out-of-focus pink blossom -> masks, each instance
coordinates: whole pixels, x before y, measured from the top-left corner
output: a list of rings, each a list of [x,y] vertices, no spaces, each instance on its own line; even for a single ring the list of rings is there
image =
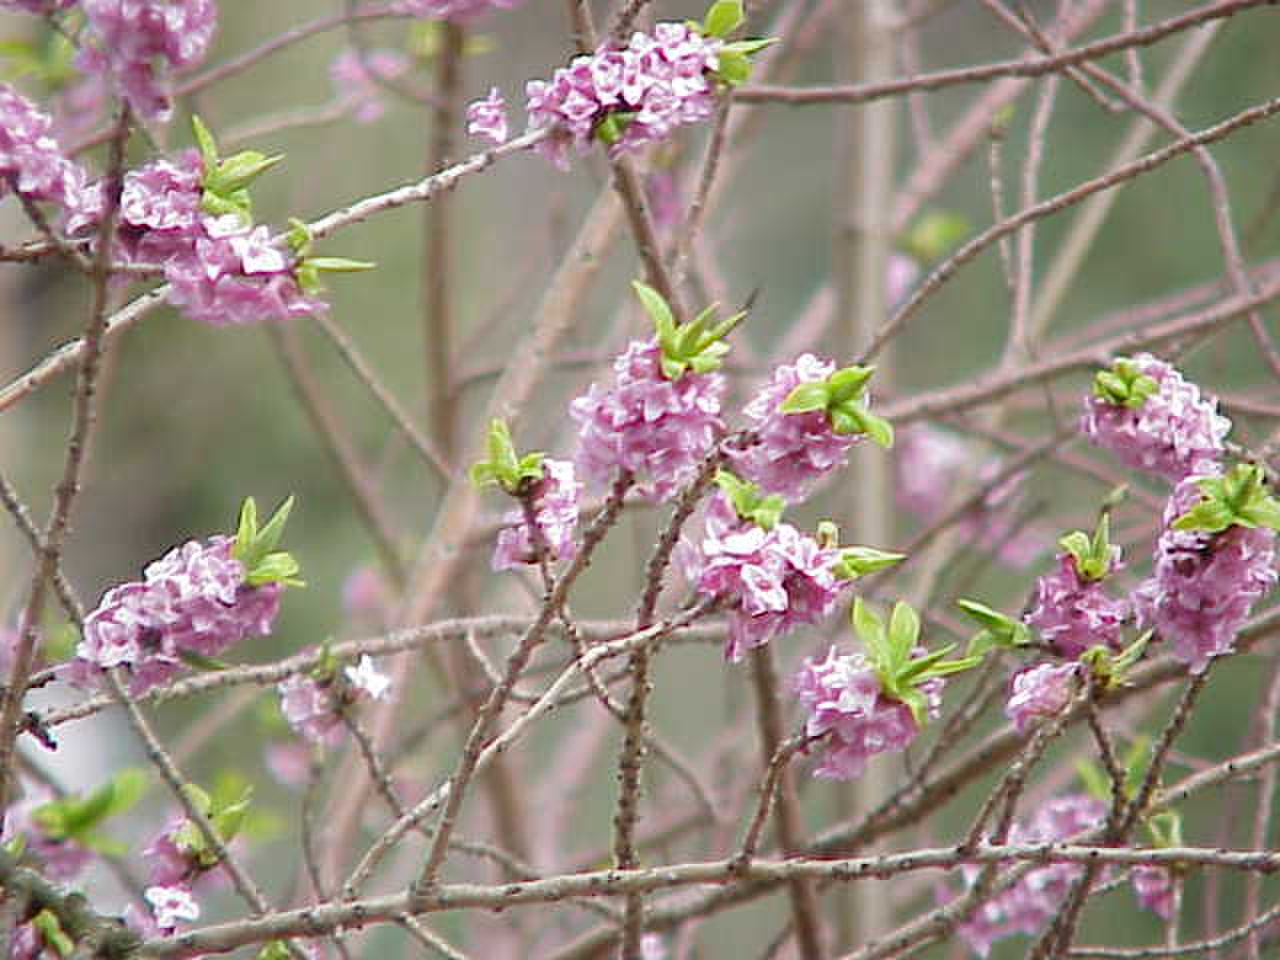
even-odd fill
[[[418,16],[434,19],[468,22],[493,11],[512,9],[522,4],[525,0],[401,0],[399,6],[406,11]]]
[[[84,202],[87,178],[82,168],[65,156],[52,134],[52,118],[9,85],[0,83],[0,198],[14,190],[31,201],[47,201],[73,211]]]
[[[1175,897],[1175,887],[1172,874],[1168,868],[1156,866],[1138,866],[1133,868],[1130,877],[1135,896],[1141,906],[1152,911],[1166,921],[1172,919]]]
[[[1059,913],[1073,884],[1085,867],[1074,863],[1053,863],[1029,871],[1016,884],[982,903],[971,917],[956,929],[977,955],[987,957],[993,943],[1018,933],[1035,936]],[[1029,822],[1014,824],[1007,841],[1013,845],[1058,842],[1102,825],[1106,812],[1106,804],[1097,798],[1084,794],[1069,794],[1039,806]],[[972,883],[980,871],[978,866],[963,867],[967,882]]]
[[[110,77],[120,93],[140,117],[150,120],[167,120],[171,112],[169,71],[194,66],[203,60],[209,48],[216,25],[217,7],[214,0],[80,0],[86,19],[84,41],[75,63],[83,72]]]
[[[385,114],[386,108],[378,80],[394,79],[406,73],[410,67],[410,61],[404,54],[393,50],[371,50],[362,58],[360,52],[347,47],[337,55],[330,65],[330,76],[335,95],[339,100],[350,105],[354,119],[361,124],[373,123]]]
[[[171,931],[184,922],[193,922],[200,917],[200,909],[189,889],[181,886],[150,886],[144,892],[145,898],[150,905],[157,925],[162,931]]]

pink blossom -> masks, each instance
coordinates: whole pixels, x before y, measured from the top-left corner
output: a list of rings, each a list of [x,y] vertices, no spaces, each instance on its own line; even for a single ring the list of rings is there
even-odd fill
[[[711,74],[718,68],[721,40],[704,36],[679,23],[658,23],[651,34],[636,32],[623,48],[601,47],[594,54],[575,57],[567,67],[556,69],[550,81],[532,80],[525,86],[530,129],[554,128],[556,132],[538,147],[563,170],[569,168],[569,146],[585,154],[603,129],[602,123],[613,122],[618,125],[604,135],[614,153],[630,152],[669,136],[675,128],[707,119],[715,107],[715,82]]]
[[[80,5],[86,17],[85,42],[77,58],[77,65],[85,72],[110,76],[121,94],[140,117],[150,120],[167,120],[171,111],[169,71],[194,66],[202,60],[207,52],[216,26],[217,8],[214,0],[82,0]]]
[[[472,102],[466,109],[467,129],[468,134],[486,137],[496,144],[501,144],[508,139],[508,124],[505,101],[497,87],[492,87],[487,97]]]
[[[1076,663],[1056,664],[1042,661],[1015,673],[1010,682],[1010,695],[1005,708],[1006,715],[1011,719],[1019,733],[1025,733],[1033,721],[1059,715],[1071,701],[1079,668]]]
[[[74,837],[56,835],[41,820],[39,809],[54,798],[51,792],[34,782],[24,781],[22,785],[22,799],[9,809],[0,838],[5,845],[21,835],[24,843],[24,855],[37,862],[48,877],[57,881],[70,881],[79,876],[93,857],[92,851]]]
[[[822,661],[807,657],[795,680],[795,688],[802,706],[807,710],[806,733],[809,737],[821,737],[822,757],[815,776],[851,781],[862,775],[867,760],[876,754],[903,750],[918,734],[919,728],[910,708],[899,700],[886,696],[877,672],[863,654],[842,654],[832,646]],[[927,696],[929,716],[938,716],[943,681],[935,678],[921,686]]]
[[[1230,421],[1217,413],[1217,400],[1202,396],[1198,387],[1187,380],[1171,365],[1148,354],[1140,354],[1131,361],[1137,372],[1155,381],[1158,389],[1135,408],[1114,402],[1095,393],[1086,397],[1081,429],[1094,443],[1111,451],[1125,466],[1154,473],[1174,481],[1201,470],[1203,461],[1216,461],[1222,456],[1225,438],[1231,427]]]
[[[604,483],[622,469],[635,474],[642,490],[655,500],[667,497],[691,477],[724,430],[719,410],[726,385],[721,373],[699,374],[687,369],[676,381],[665,378],[659,361],[660,349],[655,337],[645,341],[633,341],[614,363],[614,382],[608,386],[592,385],[587,393],[574,400],[569,411],[581,430],[575,461],[578,468],[586,479]]]
[[[1276,584],[1274,529],[1233,525],[1220,532],[1174,529],[1172,523],[1200,500],[1199,475],[1190,475],[1177,485],[1166,507],[1163,530],[1156,545],[1153,574],[1134,591],[1134,606],[1143,624],[1154,627],[1161,638],[1171,641],[1175,654],[1190,665],[1193,672],[1203,670],[1211,657],[1232,651],[1236,637],[1254,604]]]
[[[313,678],[303,674],[295,674],[276,685],[281,698],[281,710],[290,727],[300,736],[313,743],[331,746],[336,746],[342,739],[342,724],[330,685],[322,685]]]
[[[200,917],[200,909],[189,889],[181,886],[150,886],[144,892],[145,899],[151,906],[157,926],[163,931],[171,931],[182,922],[192,922]]]
[[[950,432],[922,423],[899,432],[895,441],[896,480],[895,495],[898,504],[924,524],[934,521],[956,502],[958,477],[973,477],[976,483],[982,484],[999,474],[1004,465],[999,457],[986,459],[972,446]],[[983,548],[992,551],[1001,562],[1015,568],[1026,568],[1041,554],[1050,536],[1035,524],[1020,525],[1016,515],[1022,499],[1022,475],[1014,475],[990,490],[959,524],[964,536]]]
[[[52,119],[9,85],[0,83],[0,198],[13,190],[30,200],[51,202],[74,211],[82,202],[87,180],[83,169],[65,156],[52,134]]]
[[[523,507],[512,510],[503,515],[504,528],[499,532],[492,562],[493,570],[503,570],[537,561],[537,547],[546,549],[548,561],[569,559],[576,555],[577,547],[574,537],[579,515],[579,500],[582,484],[578,482],[571,462],[547,458],[542,461],[544,475],[530,495],[533,507],[533,523],[538,533],[534,538]]]
[[[704,536],[696,547],[686,541],[680,555],[687,575],[701,595],[723,597],[728,603],[729,636],[724,655],[731,661],[739,661],[747,649],[758,647],[800,625],[817,623],[831,612],[849,581],[838,580],[832,569],[839,557],[839,550],[821,547],[813,538],[782,521],[767,531],[749,521],[741,520],[723,493],[715,494],[708,509]]]
[[[83,638],[77,648],[77,658],[86,667],[101,669],[124,667],[129,671],[134,695],[171,678],[183,668],[183,652],[213,658],[249,635],[267,635],[278,612],[281,587],[277,582],[254,587],[246,583],[243,565],[231,555],[232,541],[226,536],[216,536],[204,541],[189,541],[146,567],[143,581],[123,584],[106,591],[97,607],[86,616]]]
[[[1121,630],[1129,612],[1128,603],[1108,596],[1101,581],[1083,579],[1077,572],[1075,560],[1069,553],[1059,554],[1057,570],[1038,578],[1032,609],[1024,618],[1059,655],[1073,660],[1091,646],[1100,645],[1119,650],[1122,641]],[[1116,547],[1114,567],[1120,558]]]
[[[735,471],[767,492],[781,494],[793,503],[802,500],[827,476],[847,462],[848,452],[861,434],[837,434],[824,410],[786,414],[780,407],[799,384],[825,381],[835,370],[835,364],[806,353],[797,358],[794,364],[778,366],[770,381],[744,409],[744,416],[757,441],[744,450],[730,452]]]
[[[59,12],[68,8],[75,4],[78,0],[0,0],[0,9],[20,9],[33,14],[42,15]]]
[[[327,308],[324,302],[303,292],[292,270],[292,265],[280,250],[271,244],[265,228],[245,225],[234,215],[215,217],[203,215],[194,236],[194,244],[182,255],[176,255],[165,263],[165,275],[170,287],[168,298],[191,318],[216,325],[237,324],[308,315]]]
[[[344,669],[344,674],[352,690],[358,694],[374,700],[383,700],[389,691],[392,683],[391,679],[377,669],[371,657],[362,655],[356,666],[349,666]]]

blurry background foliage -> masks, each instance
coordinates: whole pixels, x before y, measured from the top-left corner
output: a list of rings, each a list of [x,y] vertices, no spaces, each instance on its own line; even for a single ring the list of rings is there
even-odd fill
[[[66,559],[68,573],[90,606],[108,585],[137,577],[143,565],[185,539],[230,530],[244,495],[269,508],[291,493],[298,498],[284,543],[301,561],[307,589],[288,592],[275,637],[233,651],[247,661],[281,655],[344,631],[340,591],[351,572],[378,560],[332,465],[301,411],[265,329],[205,327],[164,308],[117,342],[111,351],[101,420]],[[733,296],[760,295],[739,336],[766,353],[829,277],[837,205],[832,202],[837,127],[850,122],[856,108],[769,106],[762,136],[708,226]],[[578,160],[567,176],[536,155],[506,159],[455,192],[454,253],[458,355],[452,367],[462,375],[497,369],[505,360],[606,173],[601,156]],[[1056,332],[1223,275],[1203,177],[1185,156],[1126,187],[1054,323]],[[388,113],[374,124],[341,123],[284,131],[243,144],[287,158],[253,186],[257,219],[279,227],[422,176],[429,132],[426,109],[385,93]],[[385,213],[321,243],[318,252],[376,261],[376,271],[329,278],[331,312],[412,410],[425,409],[420,280],[422,208]],[[936,295],[898,343],[896,380],[899,393],[963,382],[999,357],[1010,310],[997,256],[990,250]],[[381,481],[408,557],[428,529],[441,491],[324,340],[299,323],[316,378]],[[196,111],[218,135],[261,115],[332,99],[328,65],[348,39],[337,29],[299,44],[178,106],[169,147],[189,144],[189,113]],[[571,55],[562,2],[531,0],[521,9],[486,18],[463,71],[466,101],[500,87],[520,128],[525,79],[546,76]],[[1201,128],[1280,89],[1280,17],[1258,12],[1226,25],[1177,108],[1186,127]],[[87,285],[54,264],[0,271],[0,378],[7,382],[83,328]],[[727,669],[707,647],[676,647],[659,661],[655,723],[691,753],[706,745],[745,694],[745,670]],[[62,461],[72,380],[65,377],[0,417],[3,468],[41,517]],[[1064,79],[1046,146],[1041,196],[1097,175],[1132,116],[1108,114]],[[1013,57],[1023,48],[974,3],[949,3],[921,32],[921,60],[930,70]],[[642,329],[641,313],[627,304],[625,332],[613,324],[638,269],[628,242],[616,244],[565,347],[604,360]],[[642,510],[613,537],[576,597],[580,616],[625,614],[656,519]],[[1213,149],[1227,177],[1238,223],[1247,228],[1276,182],[1280,128],[1273,122],[1242,131]],[[1246,656],[1219,668],[1213,712],[1200,711],[1180,746],[1207,757],[1243,736],[1262,676]],[[223,0],[217,41],[207,63],[216,64],[290,27],[342,7],[303,0]],[[597,365],[576,363],[550,377],[515,432],[518,448],[571,452],[564,404],[587,384]],[[251,708],[188,767],[203,783],[236,769],[259,784],[259,799],[274,795],[255,748],[263,712]],[[1206,386],[1243,394],[1266,381],[1261,360],[1237,331],[1197,351],[1184,366]],[[1031,501],[1063,521],[1044,542],[1073,527],[1089,527],[1103,490],[1047,469],[1032,476]],[[980,148],[933,205],[980,228],[991,220],[988,170]],[[985,565],[946,571],[974,594],[1016,612],[1041,566],[1022,571]],[[783,897],[758,914],[735,912],[709,921],[704,942],[756,944],[782,915]],[[4,606],[15,617],[25,582],[28,550],[6,523],[0,537]],[[1109,899],[1112,943],[1150,941],[1158,926],[1121,893]],[[1016,200],[1031,100],[1023,94],[1004,139],[1009,202]],[[605,838],[612,809],[612,777],[604,770],[581,828],[584,835]],[[480,411],[491,377],[466,388],[457,418],[464,446],[481,437]],[[927,97],[937,130],[970,104],[978,89],[960,85]],[[1188,835],[1210,843],[1225,799],[1209,796],[1188,810]],[[488,578],[473,592],[485,613],[520,600],[505,578]],[[366,26],[369,46],[405,49],[411,32],[407,20]],[[831,82],[833,52],[822,39],[793,81]],[[1040,267],[1052,256],[1071,215],[1041,222],[1035,246]],[[1280,217],[1250,236],[1251,261],[1280,254]],[[212,700],[161,707],[162,725],[172,737]],[[820,644],[802,633],[780,647],[786,671]],[[11,198],[0,206],[5,243],[27,233]],[[37,19],[0,16],[0,39],[32,35]],[[1160,76],[1176,41],[1143,51],[1148,78]],[[111,765],[129,739],[93,745],[95,765]],[[1149,19],[1172,15],[1190,4],[1158,0],[1142,5]],[[663,18],[700,15],[702,4],[657,3]],[[699,158],[705,126],[680,134],[687,159]],[[937,834],[968,820],[973,803],[954,804]],[[1238,437],[1257,440],[1272,427],[1237,417]],[[900,109],[901,170],[911,169],[912,144]],[[814,815],[828,816],[825,784],[807,790]],[[425,675],[412,693],[429,710],[438,693]],[[1092,36],[1122,30],[1118,10],[1097,23]],[[563,728],[552,725],[536,742],[549,755]],[[1016,938],[996,948],[995,956],[1018,956],[1026,941]],[[1200,878],[1186,891],[1190,913],[1199,914]],[[761,31],[777,4],[765,2],[751,26]],[[1147,546],[1139,543],[1129,573],[1142,573]],[[60,735],[74,756],[79,733],[73,724]],[[1235,896],[1237,877],[1221,879],[1224,902]],[[830,507],[827,499],[801,514],[810,522]],[[903,517],[897,544],[904,546],[914,525]],[[413,79],[427,85],[430,65],[421,63]],[[458,135],[460,154],[483,145]],[[486,568],[488,544],[477,553],[476,567]],[[1054,3],[1030,5],[1048,19]],[[1025,415],[1010,425],[1039,430]]]

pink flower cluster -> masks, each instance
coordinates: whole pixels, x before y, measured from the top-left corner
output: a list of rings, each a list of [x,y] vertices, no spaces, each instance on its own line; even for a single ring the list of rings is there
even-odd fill
[[[806,733],[809,737],[822,737],[823,754],[815,776],[845,780],[855,779],[862,774],[868,758],[880,753],[904,750],[918,733],[919,728],[910,708],[903,702],[885,695],[878,673],[863,654],[841,654],[833,646],[822,661],[807,657],[795,680],[795,688],[802,706],[807,710]],[[944,681],[935,677],[920,686],[927,698],[929,716],[936,717],[940,710],[940,699]]]
[[[1174,481],[1199,471],[1205,461],[1215,461],[1222,456],[1225,438],[1231,427],[1230,421],[1217,413],[1217,401],[1203,396],[1198,387],[1187,380],[1171,365],[1148,354],[1139,354],[1132,361],[1140,373],[1155,381],[1159,389],[1136,408],[1113,402],[1095,394],[1086,397],[1081,429],[1096,444],[1111,451],[1125,466],[1154,473]]]
[[[1100,580],[1088,580],[1079,575],[1074,557],[1067,553],[1059,554],[1057,570],[1038,578],[1032,609],[1024,616],[1024,621],[1038,631],[1041,638],[1063,657],[1073,660],[1090,647],[1100,645],[1116,650],[1122,645],[1121,630],[1129,612],[1127,602],[1109,597]],[[1119,547],[1113,549],[1112,570],[1119,563]]]
[[[493,570],[506,570],[522,564],[536,563],[538,547],[545,548],[549,562],[571,558],[578,552],[574,536],[578,520],[581,483],[577,481],[572,463],[548,458],[542,461],[544,475],[531,493],[534,512],[533,523],[538,532],[535,539],[522,507],[512,510],[503,515],[504,528],[499,532],[492,562]]]
[[[142,118],[166,120],[170,112],[167,70],[187,68],[200,62],[207,53],[216,26],[217,10],[215,0],[82,0],[80,5],[86,16],[86,35],[76,64],[85,72],[109,76],[132,109]]]
[[[468,134],[483,136],[496,144],[505,143],[509,132],[505,101],[498,89],[494,86],[486,98],[472,102],[466,109],[467,129]]]
[[[233,540],[221,535],[202,541],[190,541],[145,567],[143,581],[122,584],[107,591],[96,608],[86,617],[83,637],[77,648],[77,659],[71,664],[69,679],[85,684],[99,670],[121,666],[131,674],[131,691],[136,695],[175,676],[183,667],[183,653],[213,658],[248,635],[268,635],[278,612],[281,586],[275,583],[258,586],[247,585],[243,565],[231,555]]]
[[[985,958],[995,942],[1018,933],[1034,935],[1043,929],[1059,912],[1072,885],[1084,869],[1082,865],[1070,863],[1054,863],[1029,871],[1017,883],[980,905],[975,913],[957,929],[973,951]],[[1007,840],[1011,844],[1029,844],[1064,841],[1078,834],[1100,827],[1106,814],[1106,803],[1087,794],[1070,794],[1052,800],[1038,807],[1029,822],[1014,825]],[[966,878],[971,884],[981,868],[965,867]]]
[[[685,542],[682,559],[686,574],[703,596],[721,596],[733,605],[728,609],[729,635],[724,656],[735,663],[745,653],[800,625],[816,623],[829,614],[849,581],[837,579],[832,569],[839,557],[839,550],[821,547],[816,540],[783,521],[766,530],[752,522],[741,520],[723,493],[716,493],[708,507],[705,532],[699,548]]]
[[[1172,642],[1175,654],[1188,663],[1194,672],[1203,670],[1211,657],[1232,651],[1236,635],[1254,604],[1276,583],[1275,531],[1263,526],[1250,528],[1235,524],[1220,532],[1174,530],[1172,523],[1200,500],[1199,476],[1193,475],[1181,480],[1167,504],[1164,519],[1165,527],[1157,543],[1153,573],[1134,593],[1135,610],[1144,624],[1154,627],[1161,637]]]
[[[341,712],[344,707],[364,699],[382,700],[389,692],[391,680],[378,671],[369,657],[364,655],[356,666],[347,666],[340,677],[335,676],[325,681],[308,674],[293,674],[276,686],[281,698],[281,710],[290,727],[300,736],[315,744],[334,746],[341,742],[343,730]]]
[[[465,22],[495,10],[506,10],[519,6],[524,0],[402,0],[399,6],[407,12],[419,16],[430,18]]]
[[[0,198],[12,190],[33,201],[48,201],[65,208],[75,209],[82,201],[87,178],[82,168],[67,158],[52,135],[52,118],[8,85],[0,83]]]
[[[397,77],[409,71],[410,63],[405,54],[392,50],[373,50],[363,57],[358,51],[348,48],[341,51],[330,64],[330,77],[337,99],[351,107],[354,119],[361,124],[372,123],[383,116],[386,110],[377,81]]]
[[[655,337],[645,341],[633,341],[614,363],[615,380],[608,388],[593,383],[587,393],[573,400],[569,415],[580,425],[581,434],[575,462],[585,479],[606,482],[622,469],[633,473],[649,495],[658,500],[671,494],[691,476],[724,429],[720,414],[726,379],[719,373],[699,374],[687,369],[676,381],[667,379],[660,365],[660,349]]]
[[[1075,689],[1080,666],[1075,662],[1060,664],[1042,662],[1030,666],[1014,674],[1010,681],[1010,694],[1005,706],[1006,714],[1013,722],[1019,733],[1025,733],[1033,722],[1060,714],[1069,705]]]
[[[248,226],[235,214],[216,217],[202,215],[188,255],[172,257],[165,265],[165,274],[170,286],[169,299],[191,318],[216,325],[249,323],[265,319],[284,319],[307,315],[327,309],[325,302],[303,293],[294,274],[291,258],[274,243],[267,226]]]
[[[172,160],[158,159],[126,174],[123,186],[117,244],[123,260],[162,267],[169,286],[167,298],[190,318],[216,325],[248,323],[266,319],[286,319],[326,309],[326,303],[303,293],[295,276],[293,258],[275,244],[266,225],[252,226],[235,214],[212,216],[202,210],[204,164],[197,150],[185,150]],[[74,233],[89,233],[101,216],[103,205],[102,185],[99,181],[86,194],[87,200],[67,226]]]
[[[797,386],[806,383],[825,381],[835,370],[835,364],[804,353],[793,364],[777,366],[767,386],[744,407],[744,416],[757,441],[745,450],[731,453],[735,471],[768,493],[779,493],[792,502],[803,500],[822,479],[847,462],[848,451],[863,434],[837,434],[825,412],[784,413],[780,407]]]
[[[718,68],[721,40],[705,36],[681,23],[656,23],[652,35],[636,32],[622,49],[604,46],[593,54],[575,57],[567,67],[557,69],[550,81],[532,80],[525,86],[530,129],[555,128],[556,132],[538,147],[563,170],[569,167],[569,145],[586,154],[598,134],[602,134],[615,153],[628,152],[668,137],[674,128],[707,119],[714,110],[715,81],[710,75]],[[617,124],[613,129],[601,128],[606,121]]]
[[[1175,903],[1175,892],[1173,876],[1168,868],[1156,866],[1138,866],[1133,868],[1130,877],[1135,896],[1141,906],[1155,913],[1166,921],[1172,919]]]

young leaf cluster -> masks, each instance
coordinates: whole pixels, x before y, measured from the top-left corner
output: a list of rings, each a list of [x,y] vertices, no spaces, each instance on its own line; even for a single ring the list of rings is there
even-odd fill
[[[955,647],[953,643],[935,651],[918,655],[920,620],[913,608],[901,601],[894,605],[888,625],[858,597],[852,609],[852,621],[855,631],[866,647],[868,659],[879,678],[883,695],[902,702],[910,709],[917,726],[923,727],[927,721],[928,699],[921,687],[926,681],[961,672],[975,666],[981,661],[980,657],[970,656],[954,660],[945,660]]]
[[[252,497],[246,498],[242,506],[232,554],[245,568],[245,581],[250,587],[272,583],[280,583],[291,586],[304,586],[296,577],[300,569],[296,559],[287,552],[276,550],[294,501],[291,495],[281,505],[263,527],[259,528],[256,503]]]
[[[853,365],[836,371],[825,380],[802,383],[794,388],[781,405],[782,413],[789,414],[819,412],[825,415],[835,433],[843,435],[858,433],[865,434],[882,447],[892,447],[894,437],[892,427],[887,421],[871,413],[867,405],[866,384],[876,368]]]
[[[1128,358],[1118,358],[1109,370],[1099,371],[1095,376],[1093,387],[1094,395],[1111,404],[1136,409],[1141,408],[1149,397],[1157,393],[1160,386],[1155,379],[1141,372],[1136,362]]]
[[[1100,518],[1092,536],[1082,531],[1073,531],[1060,539],[1059,544],[1074,560],[1077,574],[1085,581],[1097,581],[1105,577],[1110,571],[1114,551],[1109,539],[1109,516],[1104,512]]]
[[[543,478],[543,461],[546,455],[541,452],[532,452],[520,457],[515,450],[509,428],[504,420],[495,417],[490,424],[487,439],[488,458],[476,462],[470,469],[469,475],[473,486],[480,487],[497,484],[511,496],[518,496]]]
[[[724,493],[740,519],[753,523],[765,530],[771,530],[779,522],[786,506],[784,498],[777,494],[763,495],[756,484],[742,479],[729,471],[720,468],[714,479],[716,484]]]
[[[1255,464],[1238,464],[1226,475],[1201,478],[1196,482],[1201,492],[1201,500],[1173,522],[1173,527],[1178,530],[1217,533],[1236,525],[1248,528],[1265,527],[1280,531],[1280,503],[1269,493],[1262,468]]]
[[[993,648],[1013,648],[1027,646],[1031,641],[1031,630],[1020,620],[1012,618],[982,603],[967,599],[958,599],[957,606],[980,625],[980,630],[971,637],[966,652],[967,657],[981,657]]]
[[[146,788],[146,778],[141,770],[130,768],[119,773],[105,784],[86,795],[69,794],[37,807],[31,816],[49,838],[56,840],[74,840],[98,852],[118,854],[125,852],[124,846],[100,834],[97,829],[107,818],[126,812],[139,800]]]
[[[688,370],[701,374],[718,370],[730,346],[722,340],[745,316],[744,310],[722,320],[716,320],[718,305],[712,304],[687,323],[678,323],[671,308],[659,292],[640,281],[633,281],[633,287],[646,313],[654,323],[661,353],[660,362],[663,374],[669,380],[676,381]]]

